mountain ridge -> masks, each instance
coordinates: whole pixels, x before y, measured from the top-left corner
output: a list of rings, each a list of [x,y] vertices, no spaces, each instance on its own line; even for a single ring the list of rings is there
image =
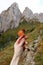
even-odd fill
[[[27,6],[25,9],[22,14],[22,12],[21,12],[19,8],[17,3],[13,3],[7,10],[3,11],[0,15],[0,30],[3,30],[4,32],[8,29],[11,28],[12,29],[16,27],[18,27],[19,24],[22,18],[25,18],[27,21],[28,23],[28,20],[33,18],[37,19],[41,22],[43,22],[43,13],[37,14],[39,13],[34,13],[33,15],[33,13]]]

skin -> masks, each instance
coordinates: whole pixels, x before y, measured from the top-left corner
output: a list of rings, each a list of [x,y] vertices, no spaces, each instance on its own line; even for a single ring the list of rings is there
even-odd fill
[[[28,43],[26,42],[25,41],[26,37],[25,38],[22,36],[18,38],[14,45],[14,54],[12,59],[10,65],[18,65],[19,60],[21,55],[22,55],[23,51],[25,45],[26,44]],[[24,45],[24,41],[25,43]]]

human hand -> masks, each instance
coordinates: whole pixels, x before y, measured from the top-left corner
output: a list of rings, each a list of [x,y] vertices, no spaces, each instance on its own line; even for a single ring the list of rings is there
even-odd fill
[[[24,41],[26,40],[24,39],[28,38],[26,36],[22,36],[18,38],[14,45],[14,55],[10,64],[11,65],[18,65],[19,60],[22,53],[23,53],[23,49],[24,49],[26,44],[28,43]]]
[[[26,36],[22,37],[24,36],[22,36],[18,38],[14,45],[14,53],[17,57],[21,55],[23,52],[24,47],[27,42],[25,42]],[[24,43],[25,43],[25,44],[24,45]]]

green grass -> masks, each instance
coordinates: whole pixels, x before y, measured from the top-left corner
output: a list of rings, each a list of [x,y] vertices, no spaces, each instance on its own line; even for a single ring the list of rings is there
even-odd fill
[[[37,53],[35,57],[36,65],[43,65],[43,54],[39,53]]]

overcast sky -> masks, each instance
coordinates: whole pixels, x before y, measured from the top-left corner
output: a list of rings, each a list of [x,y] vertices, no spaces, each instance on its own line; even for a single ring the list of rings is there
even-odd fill
[[[19,8],[21,11],[22,13],[23,11],[25,8],[25,7],[29,7],[33,12],[34,13],[41,13],[42,12],[43,14],[43,0],[0,0],[0,13],[4,10],[6,10],[11,4],[15,2],[18,3],[19,7]]]

